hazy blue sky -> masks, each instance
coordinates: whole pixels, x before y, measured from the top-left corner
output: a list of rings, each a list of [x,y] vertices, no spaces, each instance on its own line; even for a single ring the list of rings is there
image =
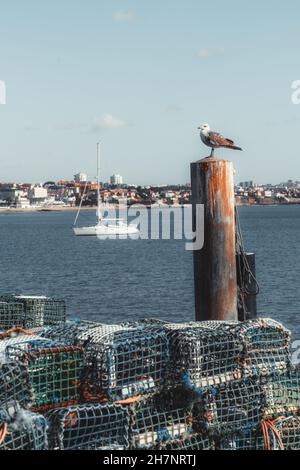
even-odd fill
[[[71,178],[76,171],[85,171],[91,176],[95,175],[95,144],[98,138],[102,141],[102,179],[106,179],[113,173],[120,173],[128,183],[178,183],[189,181],[189,163],[208,154],[199,140],[197,125],[207,121],[213,129],[235,139],[244,149],[243,154],[219,150],[218,155],[235,159],[236,180],[253,179],[258,182],[274,182],[289,179],[300,179],[300,107],[291,103],[291,82],[300,78],[300,0],[278,1],[215,0],[211,2],[199,0],[13,0],[0,2],[0,80],[5,80],[7,88],[7,104],[0,106],[0,180],[41,181],[48,179]]]

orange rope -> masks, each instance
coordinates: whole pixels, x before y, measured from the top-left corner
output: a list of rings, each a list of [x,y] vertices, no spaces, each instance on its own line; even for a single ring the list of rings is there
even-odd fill
[[[8,431],[8,427],[7,423],[3,423],[2,428],[0,430],[0,444],[1,446],[6,436]]]
[[[33,335],[33,333],[27,330],[23,329],[19,327],[15,327],[13,328],[8,330],[0,335],[0,339],[4,339],[10,336],[15,333],[22,333],[28,335]]]

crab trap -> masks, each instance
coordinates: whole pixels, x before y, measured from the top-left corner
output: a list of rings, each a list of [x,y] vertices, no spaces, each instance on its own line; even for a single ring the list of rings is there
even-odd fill
[[[43,416],[23,410],[19,410],[12,418],[4,418],[0,416],[0,450],[47,450],[47,421]]]
[[[23,407],[27,407],[31,401],[33,396],[28,371],[25,365],[12,361],[0,364],[0,409],[4,411],[9,412],[12,406],[19,404]]]
[[[48,341],[39,341],[29,341],[13,345],[7,347],[7,357],[13,361],[17,361],[25,366],[28,370],[30,381],[34,394],[34,399],[31,405],[31,410],[44,410],[66,405],[77,404],[80,398],[81,379],[84,365],[83,349],[79,347],[68,347],[58,346]]]
[[[18,303],[23,305],[24,311],[24,327],[29,328],[42,325],[53,325],[65,322],[66,320],[66,306],[64,300],[50,298],[45,296],[9,295],[2,295],[0,298],[9,303]]]
[[[53,410],[47,413],[47,417],[49,422],[49,448],[56,450],[70,450],[74,449],[81,450],[128,449],[128,443],[129,415],[128,409],[120,405],[114,404],[86,404]]]
[[[131,412],[130,441],[131,448],[138,449],[159,449],[167,442],[174,440],[182,439],[192,433],[192,406],[185,406],[181,403],[180,405],[175,403],[171,396],[154,395],[156,396],[143,397],[131,404],[130,408]]]
[[[236,433],[240,433],[246,435],[257,428],[262,416],[261,410],[262,408],[263,396],[258,380],[251,378],[240,379],[229,382],[197,391],[198,398],[195,398],[193,413],[193,425],[194,431],[214,436],[231,435]]]
[[[290,354],[290,343],[291,333],[279,323],[271,319],[259,319],[254,321],[240,322],[234,327],[235,333],[243,347],[243,352],[241,356],[241,363],[246,374],[259,376],[264,375],[269,375],[275,372],[284,371],[288,369],[291,365]]]
[[[24,307],[22,303],[14,302],[4,302],[0,301],[0,330],[7,330],[13,327],[23,327],[25,319]]]
[[[235,335],[231,333],[229,326],[214,329],[199,323],[197,324],[187,324],[167,327],[170,344],[170,357],[171,355],[170,367],[171,381],[185,384],[188,389],[199,388],[215,385],[241,377],[241,369],[239,363],[239,359],[241,351],[241,345]]]
[[[261,377],[260,384],[264,397],[264,404],[263,415],[267,418],[275,418],[284,415],[297,414],[300,410],[300,370],[292,368],[284,373],[279,373],[266,377]]]
[[[85,378],[85,399],[88,401],[104,395],[114,401],[125,399],[142,394],[158,391],[163,384],[166,375],[169,356],[168,340],[164,330],[155,327],[143,328],[137,328],[111,327],[107,325],[103,325],[84,332],[79,335],[77,340],[85,349],[87,364]]]

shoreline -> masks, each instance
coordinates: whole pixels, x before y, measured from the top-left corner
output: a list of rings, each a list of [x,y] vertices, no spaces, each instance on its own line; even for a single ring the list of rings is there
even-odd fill
[[[45,208],[41,207],[37,207],[17,208],[0,207],[0,214],[18,213],[49,212],[74,212],[78,211],[78,206],[50,206]],[[258,207],[281,206],[291,206],[300,205],[300,200],[299,202],[281,203],[261,203],[257,204],[247,203],[237,203],[236,206],[239,207]],[[134,207],[137,209],[145,208],[148,209],[156,209],[183,208],[191,206],[191,204],[182,204],[184,205],[176,204],[172,205],[152,206],[148,206],[136,204],[127,208]],[[126,209],[128,206],[114,204],[108,204],[102,209],[107,210]],[[95,206],[84,206],[79,210],[84,211],[95,211],[97,207]]]

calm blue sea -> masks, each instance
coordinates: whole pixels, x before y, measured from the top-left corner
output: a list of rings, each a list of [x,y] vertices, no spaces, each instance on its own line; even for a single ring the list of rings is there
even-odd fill
[[[72,229],[74,212],[44,212],[40,213],[22,213],[0,214],[0,292],[17,292],[31,294],[43,294],[63,298],[67,301],[68,313],[72,318],[77,316],[107,322],[114,322],[147,317],[157,317],[177,321],[192,320],[194,315],[192,253],[185,250],[185,242],[181,240],[99,240],[93,237],[74,237]],[[300,206],[239,207],[239,212],[247,250],[255,252],[257,257],[257,275],[260,285],[258,301],[259,311],[262,316],[270,316],[281,321],[293,331],[295,337],[300,337]],[[79,221],[84,225],[94,223],[94,212],[84,211]]]

